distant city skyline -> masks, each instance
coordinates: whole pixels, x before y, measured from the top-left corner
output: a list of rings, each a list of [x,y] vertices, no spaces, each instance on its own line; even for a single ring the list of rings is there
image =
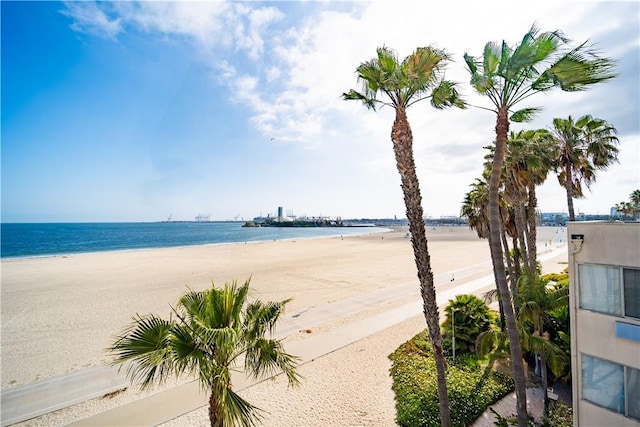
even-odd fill
[[[616,59],[618,78],[581,93],[556,92],[532,97],[525,106],[542,106],[543,110],[532,123],[511,125],[511,130],[549,127],[553,118],[588,114],[607,120],[618,129],[620,162],[599,173],[590,193],[574,202],[577,212],[605,215],[640,185],[640,6],[637,2],[543,1],[534,4],[503,2],[431,4],[412,2],[411,13],[391,2],[223,2],[106,2],[0,2],[1,7],[2,64],[1,162],[2,222],[105,222],[191,220],[207,214],[211,220],[245,219],[276,212],[279,205],[300,215],[351,218],[405,218],[405,207],[390,140],[393,112],[389,107],[376,112],[340,98],[342,93],[357,87],[356,66],[374,57],[377,46],[394,48],[402,59],[419,46],[431,44],[447,50],[453,59],[447,68],[447,78],[459,82],[463,96],[473,105],[488,107],[487,101],[472,92],[462,54],[481,55],[486,41],[497,41],[515,45],[534,22],[542,31],[562,30],[576,45],[588,40],[603,55]],[[462,200],[475,178],[481,176],[485,147],[494,141],[495,114],[478,108],[436,111],[426,101],[411,107],[408,113],[426,217],[459,216]],[[567,212],[566,195],[552,174],[538,191],[539,211]],[[497,17],[495,9],[508,10],[508,20]]]

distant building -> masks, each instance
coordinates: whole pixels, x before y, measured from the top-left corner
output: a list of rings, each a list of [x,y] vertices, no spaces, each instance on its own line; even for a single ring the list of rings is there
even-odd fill
[[[544,212],[540,214],[542,223],[542,225],[550,226],[554,226],[565,225],[569,218],[568,214],[563,212],[562,213],[552,212]]]
[[[604,222],[569,222],[568,227],[570,288],[571,340],[574,425],[579,426],[640,427],[640,223]]]

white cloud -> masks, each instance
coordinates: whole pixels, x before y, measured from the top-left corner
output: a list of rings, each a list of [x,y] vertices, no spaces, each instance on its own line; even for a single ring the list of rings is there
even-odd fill
[[[109,10],[94,3],[67,3],[67,14],[76,17],[75,29],[114,37],[126,27],[194,41],[201,59],[208,61],[220,81],[227,85],[233,101],[246,107],[250,123],[268,139],[273,138],[279,143],[299,144],[330,156],[340,155],[351,160],[362,182],[366,182],[368,174],[378,174],[392,180],[396,175],[389,136],[394,112],[389,109],[374,113],[355,103],[342,101],[340,94],[357,87],[355,69],[360,63],[373,57],[376,47],[385,45],[395,49],[401,59],[418,47],[431,44],[449,51],[453,60],[446,73],[447,78],[461,83],[463,94],[473,103],[488,107],[488,102],[471,91],[461,55],[466,52],[479,57],[486,42],[506,40],[509,45],[515,45],[534,22],[544,31],[561,29],[577,43],[590,38],[592,42],[608,39],[601,47],[607,55],[621,55],[638,47],[638,15],[629,12],[628,3],[566,2],[546,1],[527,3],[483,2],[412,3],[410,8],[398,6],[397,2],[341,3],[337,6],[330,2],[314,4],[314,9],[325,9],[285,27],[287,17],[278,7],[281,3],[270,3],[265,8],[252,2],[113,2]],[[434,111],[426,101],[409,110],[420,178],[429,184],[428,196],[444,207],[430,207],[434,214],[457,214],[459,203],[470,182],[482,171],[482,147],[492,143],[495,116],[488,112],[473,108],[466,111]],[[545,110],[530,127],[546,127],[552,118],[590,113],[603,118],[619,109],[614,98],[597,97],[591,91],[579,94],[552,93],[531,98],[527,106],[544,106]],[[628,78],[637,89],[637,75],[622,75],[619,82],[609,86],[612,93],[621,93]],[[636,133],[621,144],[624,151],[638,139]],[[630,176],[638,169],[625,161],[624,172]],[[637,130],[637,101],[625,117],[635,117]],[[503,20],[498,12],[502,9],[510,17]],[[609,191],[614,184],[603,180]],[[581,111],[588,106],[596,111]]]
[[[66,1],[64,3],[67,8],[63,13],[75,19],[72,28],[76,31],[113,39],[118,35],[122,29],[120,18],[116,18],[110,19],[109,16],[92,1],[82,2]]]

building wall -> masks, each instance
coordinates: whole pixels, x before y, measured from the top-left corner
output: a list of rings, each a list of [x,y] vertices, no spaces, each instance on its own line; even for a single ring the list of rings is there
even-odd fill
[[[582,398],[582,377],[581,354],[586,354],[640,370],[640,342],[616,337],[616,322],[631,324],[633,328],[640,328],[640,319],[603,314],[579,308],[578,264],[597,264],[633,268],[640,268],[640,223],[600,222],[570,222],[568,226],[572,357],[572,369],[574,426],[629,426],[640,427],[640,422],[594,404]],[[574,235],[584,235],[584,240],[580,244]]]

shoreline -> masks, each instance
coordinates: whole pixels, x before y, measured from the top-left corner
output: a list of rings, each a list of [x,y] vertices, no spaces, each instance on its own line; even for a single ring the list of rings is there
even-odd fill
[[[201,243],[188,244],[184,245],[168,246],[146,247],[122,249],[110,249],[90,251],[74,252],[62,252],[49,254],[8,256],[4,257],[0,256],[0,262],[33,258],[37,259],[44,258],[66,257],[78,255],[91,254],[102,254],[116,252],[126,252],[147,251],[180,248],[189,248],[201,246],[220,245],[248,244],[264,242],[315,239],[342,237],[342,234],[330,235],[306,236],[277,239],[255,240],[219,242]],[[393,227],[342,227],[345,228],[363,228],[376,229],[377,231],[373,232],[351,233],[347,236],[357,236],[365,234],[378,234],[398,231]],[[330,227],[317,227],[325,229]],[[397,227],[400,229],[409,227]]]

